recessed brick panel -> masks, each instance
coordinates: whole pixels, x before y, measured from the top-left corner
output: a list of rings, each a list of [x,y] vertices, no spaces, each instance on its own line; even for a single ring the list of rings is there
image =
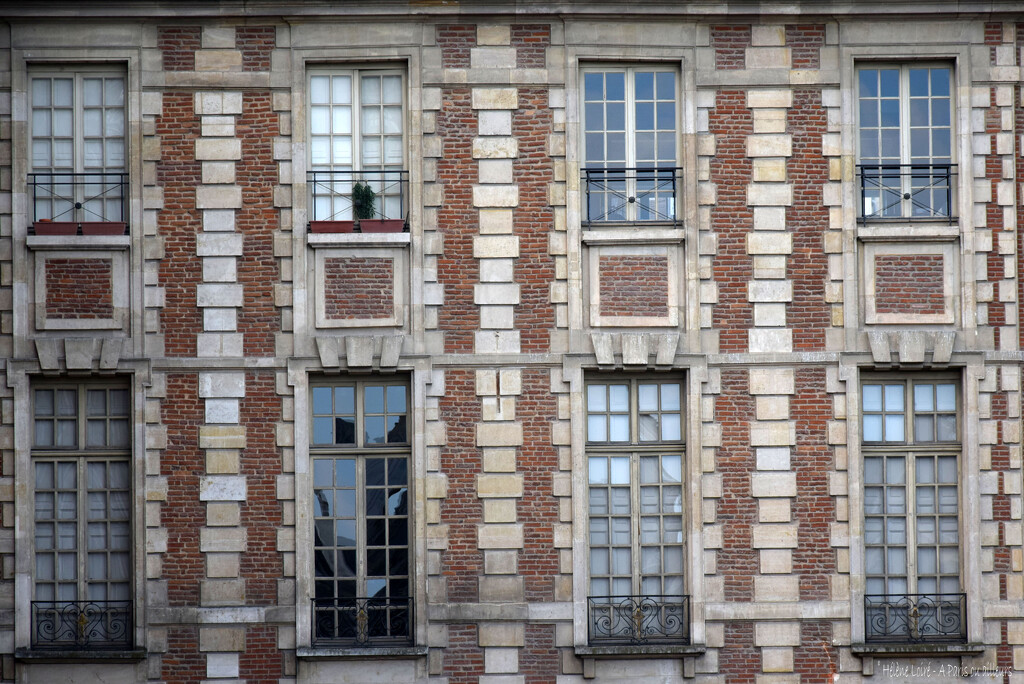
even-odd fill
[[[394,315],[394,259],[377,257],[353,257],[331,257],[324,260],[324,271],[323,282],[326,318],[336,320],[365,319],[391,319]]]
[[[477,27],[468,23],[467,25],[437,25],[435,41],[441,51],[442,67],[447,68],[468,68],[470,64],[470,49],[476,46]]]
[[[877,314],[942,315],[946,309],[944,293],[945,268],[943,254],[896,255],[892,254],[880,254],[875,256],[874,264],[875,282],[875,310]]]
[[[270,67],[270,55],[276,44],[276,28],[272,26],[238,26],[236,30],[236,47],[242,54],[242,68],[246,71],[268,71]]]
[[[109,319],[113,318],[112,261],[105,259],[50,258],[45,261],[46,275],[46,318],[51,319]]]
[[[157,47],[163,52],[163,67],[165,71],[193,71],[195,67],[195,52],[201,48],[201,26],[166,26],[157,28]]]
[[[786,25],[786,45],[791,48],[791,61],[793,69],[820,69],[820,48],[824,45],[825,37],[825,26],[818,24],[810,24],[806,25]]]
[[[512,25],[510,31],[511,45],[516,48],[517,62],[517,68],[544,68],[546,64],[546,50],[551,42],[550,26],[545,24],[524,24],[522,25]]]
[[[747,25],[720,25],[711,27],[711,44],[715,51],[715,63],[716,69],[724,70],[745,69],[745,49],[751,45],[751,27]]]
[[[600,298],[600,315],[604,317],[629,316],[641,316],[664,317],[669,314],[668,299],[668,277],[669,269],[667,255],[604,255],[599,258]]]

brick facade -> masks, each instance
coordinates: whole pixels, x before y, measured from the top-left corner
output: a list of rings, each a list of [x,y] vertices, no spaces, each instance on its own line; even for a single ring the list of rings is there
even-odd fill
[[[515,12],[482,5],[456,12],[449,3],[249,3],[77,3],[74,17],[48,1],[5,5],[0,53],[0,603],[0,682],[210,682],[410,684],[798,684],[906,681],[899,668],[995,669],[1006,684],[1024,678],[1024,538],[1021,448],[1024,179],[1024,19],[1009,1],[888,5],[883,11],[847,1],[820,15],[808,3],[699,5],[623,6],[521,4]],[[91,445],[99,414],[86,413],[76,447],[36,445],[42,386],[130,386],[131,647],[113,651],[39,648],[32,613],[36,573],[35,459],[108,459]],[[960,586],[967,608],[964,639],[938,643],[868,642],[865,453],[908,454],[955,455]],[[370,559],[316,555],[313,503],[330,508],[312,467],[335,448],[352,462],[407,458],[408,485],[387,493],[407,505],[409,554],[392,559],[394,574],[409,577],[410,619],[395,618],[395,640],[332,643],[316,618],[329,569],[367,579]],[[950,67],[952,188],[948,216],[865,217],[859,161],[863,64]],[[96,73],[124,75],[125,119],[104,119],[110,131],[124,127],[127,235],[36,235],[34,174],[52,137],[34,78],[75,73],[82,93]],[[604,457],[630,463],[615,483],[619,497],[637,477],[636,500],[616,500],[615,520],[629,523],[618,572],[637,586],[663,562],[651,549],[680,547],[684,639],[602,643],[598,613],[591,614],[592,517]],[[311,169],[375,167],[378,142],[400,176],[403,233],[312,232]],[[652,147],[676,145],[672,221],[587,221],[588,169],[602,152],[626,169],[648,166]],[[313,387],[381,382],[406,389],[408,443],[325,444]],[[907,417],[903,440],[866,443],[867,383],[954,385],[956,439],[914,444],[919,425]],[[591,407],[589,387],[653,379],[680,383],[680,435],[655,439],[674,407]],[[674,75],[675,110],[644,119],[646,67]],[[678,455],[680,499],[655,500],[646,458]],[[309,73],[356,75],[346,95],[340,78],[331,122],[319,121]],[[636,421],[638,438],[592,441],[588,419],[606,415]],[[401,74],[401,113],[379,109],[373,78]],[[622,73],[623,90],[584,94],[583,72]],[[383,542],[339,524],[330,535],[364,549]],[[624,181],[612,194],[628,208],[645,191]],[[682,519],[682,531],[650,533],[662,513]],[[347,212],[349,179],[330,183]],[[353,421],[389,413],[360,403]],[[372,610],[350,619],[365,638]],[[651,613],[622,609],[625,624]],[[333,133],[328,152],[313,130]]]

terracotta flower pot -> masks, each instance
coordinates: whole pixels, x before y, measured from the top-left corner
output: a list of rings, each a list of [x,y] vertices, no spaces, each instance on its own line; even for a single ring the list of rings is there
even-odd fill
[[[81,222],[82,235],[124,235],[126,230],[126,222],[112,222]]]
[[[383,233],[404,232],[405,221],[401,219],[362,219],[359,223],[361,233]]]
[[[43,220],[34,222],[33,227],[36,235],[75,235],[77,232],[78,222],[56,221]]]
[[[351,220],[318,220],[309,222],[310,231],[314,233],[349,233],[354,232],[355,221]]]

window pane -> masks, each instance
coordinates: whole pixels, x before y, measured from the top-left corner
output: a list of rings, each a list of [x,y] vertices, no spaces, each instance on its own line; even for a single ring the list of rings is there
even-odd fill
[[[591,457],[589,460],[589,482],[592,484],[606,484],[609,482],[608,477],[608,464],[606,459],[602,457]]]
[[[885,415],[885,442],[897,442],[904,441],[905,437],[904,432],[904,418],[902,414],[896,415]]]
[[[629,409],[628,386],[624,385],[609,385],[610,409],[613,412],[627,412]]]
[[[862,395],[863,411],[882,411],[882,385],[864,385]]]
[[[589,385],[587,388],[587,410],[590,412],[603,412],[607,410],[606,393],[606,385]]]
[[[630,479],[629,470],[629,458],[615,457],[610,459],[611,463],[611,476],[610,480],[611,484],[628,484]]]
[[[865,415],[862,420],[863,430],[863,437],[864,441],[875,442],[882,441],[882,416],[878,415]]]
[[[588,432],[587,439],[590,441],[607,441],[606,422],[606,417],[603,415],[592,415],[588,417]]]
[[[609,418],[609,425],[610,431],[609,440],[615,442],[624,442],[629,441],[629,417],[626,415],[611,415]]]

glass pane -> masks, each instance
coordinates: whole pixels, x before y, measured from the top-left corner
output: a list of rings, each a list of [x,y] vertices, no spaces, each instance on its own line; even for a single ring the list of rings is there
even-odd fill
[[[935,519],[931,517],[922,517],[917,519],[917,542],[920,544],[936,544],[936,538]]]
[[[957,519],[952,517],[943,517],[939,519],[939,543],[946,544],[958,544],[959,538],[958,527],[959,523]]]
[[[878,415],[865,415],[863,418],[863,441],[874,442],[882,441],[882,416]]]
[[[607,441],[606,425],[607,421],[605,415],[592,415],[588,417],[588,432],[587,437],[588,441]]]
[[[865,483],[872,484],[879,484],[883,482],[883,460],[880,458],[864,458],[864,477]]]
[[[386,432],[384,416],[366,416],[364,420],[365,428],[365,444],[384,444]]]
[[[915,411],[934,411],[933,392],[933,385],[916,384],[914,388],[914,407]]]
[[[658,409],[658,385],[642,384],[638,388],[638,410],[645,412],[656,412]]]
[[[53,81],[53,105],[60,107],[71,107],[73,102],[73,80],[69,78],[55,78]],[[100,104],[97,100],[96,104]]]
[[[885,442],[897,442],[904,441],[905,437],[904,432],[904,417],[901,413],[896,415],[885,415]]]
[[[587,412],[603,412],[607,410],[606,393],[606,385],[589,385],[587,388]]]
[[[886,385],[884,389],[885,395],[885,411],[903,411],[903,385]]]
[[[938,411],[956,411],[956,390],[954,384],[940,384],[936,386],[937,401],[936,406]]]
[[[592,484],[608,484],[608,467],[607,460],[602,457],[591,457],[589,460],[589,482]]]
[[[917,554],[918,572],[922,574],[935,574],[937,570],[936,561],[936,552],[935,548],[926,547],[917,549]]]
[[[375,103],[379,104],[381,101],[381,85],[379,76],[364,76],[361,80],[361,99],[364,104],[371,104]]]
[[[631,521],[627,518],[613,518],[611,531],[612,535],[611,543],[614,545],[630,545],[633,535]]]
[[[679,384],[662,384],[661,389],[662,411],[677,411],[681,409],[680,398],[680,390],[681,388]]]
[[[938,457],[938,481],[944,483],[957,483],[957,460],[955,456]]]
[[[622,442],[629,441],[629,419],[628,415],[611,415],[609,418],[609,426],[610,430],[609,441]]]
[[[609,385],[610,407],[611,412],[627,412],[629,408],[628,386],[624,385]]]
[[[681,423],[679,414],[664,414],[662,417],[662,430],[661,439],[664,441],[677,441],[681,439]]]
[[[310,79],[310,101],[314,104],[325,104],[329,102],[329,92],[330,78],[327,76],[312,76]]]
[[[917,488],[916,495],[916,511],[922,514],[935,513],[935,493],[933,489],[929,487]]]
[[[645,513],[658,512],[660,507],[659,498],[659,491],[657,487],[640,487],[640,510]]]
[[[616,487],[610,490],[611,498],[611,513],[615,515],[628,515],[631,511],[631,501],[629,488],[623,487]]]
[[[590,569],[592,574],[608,574],[609,568],[608,550],[604,548],[591,549],[590,556]]]
[[[613,565],[612,570],[613,574],[620,575],[631,575],[631,550],[628,548],[612,548],[612,553]]]
[[[611,463],[611,476],[610,480],[611,484],[628,484],[630,480],[629,465],[629,459],[625,457],[614,457],[610,459]]]
[[[886,463],[886,481],[890,484],[901,484],[905,482],[905,460],[901,457],[896,458],[890,458]]]
[[[356,493],[354,489],[335,490],[335,508],[334,515],[339,518],[348,518],[355,517],[356,513]]]
[[[598,546],[607,545],[609,542],[609,533],[608,520],[603,518],[599,518],[590,520],[590,544]]]
[[[681,455],[667,455],[662,457],[662,482],[681,482]]]
[[[920,415],[915,417],[914,424],[914,438],[918,441],[934,441],[934,417],[929,415],[922,416]]]
[[[880,544],[884,543],[883,532],[883,519],[874,517],[867,517],[864,521],[864,544]]]
[[[641,548],[641,572],[648,574],[661,573],[661,554],[659,548]]]
[[[865,489],[864,494],[865,515],[875,515],[882,514],[883,510],[883,490],[879,487],[870,487]]]
[[[956,416],[939,416],[936,425],[937,428],[935,437],[937,441],[954,441],[957,439],[956,420]]]
[[[901,488],[888,488],[886,500],[886,513],[891,514],[906,514],[906,508],[905,491]]]
[[[591,488],[589,492],[589,513],[592,515],[603,515],[608,513],[608,490],[601,488]]]
[[[906,543],[906,520],[903,518],[888,518],[886,521],[886,539],[888,544],[897,544],[902,545]]]
[[[313,135],[326,135],[331,132],[330,123],[330,111],[329,107],[323,106],[313,106],[310,112],[310,133]]]
[[[865,551],[865,571],[870,574],[884,574],[884,563],[883,548],[867,548]]]
[[[387,411],[393,413],[404,413],[406,410],[406,388],[403,386],[387,386]]]
[[[641,544],[656,544],[661,541],[660,519],[656,517],[648,517],[641,518]]]
[[[314,417],[313,422],[313,444],[331,444],[333,441],[332,419],[329,417]]]
[[[902,548],[893,548],[891,547],[887,549],[887,561],[888,567],[887,569],[890,574],[906,574],[906,549]]]
[[[646,484],[660,482],[658,463],[660,459],[656,456],[645,456],[640,459],[640,482]]]
[[[332,109],[331,123],[332,121],[332,132],[336,135],[343,135],[348,136],[352,134],[352,116],[351,107],[347,106],[335,106]]]
[[[37,462],[35,465],[35,485],[37,489],[52,489],[54,485],[53,463]]]
[[[959,548],[940,548],[939,555],[939,572],[943,574],[954,574],[959,572]]]

